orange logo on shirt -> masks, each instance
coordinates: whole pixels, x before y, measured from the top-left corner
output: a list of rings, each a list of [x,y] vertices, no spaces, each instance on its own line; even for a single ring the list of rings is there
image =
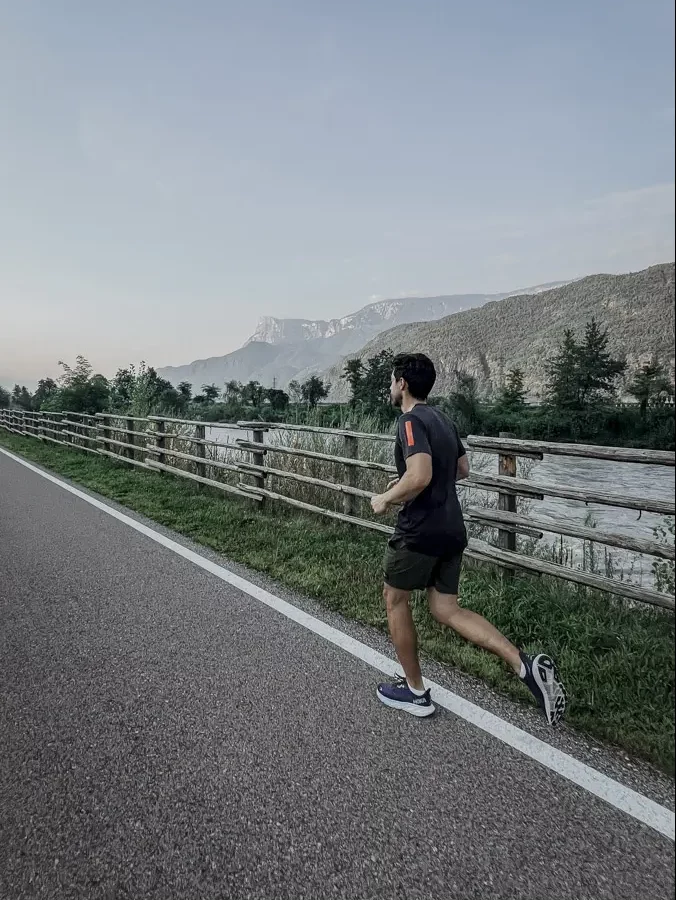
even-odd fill
[[[408,447],[414,447],[415,443],[413,432],[412,424],[409,419],[405,424],[405,428],[407,444]]]

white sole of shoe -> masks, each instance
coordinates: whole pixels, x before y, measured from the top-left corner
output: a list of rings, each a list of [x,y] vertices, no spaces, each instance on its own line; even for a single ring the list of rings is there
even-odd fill
[[[540,654],[533,659],[532,666],[532,672],[535,682],[543,697],[545,715],[549,725],[554,726],[560,722],[565,712],[566,706],[566,694],[564,686],[559,677],[553,660],[545,654]]]
[[[417,717],[430,717],[435,711],[435,707],[432,703],[428,706],[423,706],[412,703],[405,703],[393,700],[384,696],[377,690],[377,697],[382,703],[390,708],[401,710]]]

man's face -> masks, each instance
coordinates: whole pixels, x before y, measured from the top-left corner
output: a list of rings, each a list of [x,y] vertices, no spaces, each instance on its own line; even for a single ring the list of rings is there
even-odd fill
[[[396,380],[394,373],[393,372],[391,380],[390,397],[392,405],[397,408],[401,407],[403,395],[403,391],[405,383],[403,379]]]

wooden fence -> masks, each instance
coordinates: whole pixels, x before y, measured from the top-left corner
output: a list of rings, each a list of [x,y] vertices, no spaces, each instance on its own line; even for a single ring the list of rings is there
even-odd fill
[[[115,414],[52,413],[0,410],[0,426],[11,432],[105,456],[148,471],[178,476],[259,504],[278,503],[388,535],[394,531],[390,525],[368,518],[363,506],[377,491],[359,485],[365,475],[373,480],[396,474],[394,467],[380,460],[359,456],[364,442],[392,444],[394,436],[296,425],[254,422],[214,423],[157,416],[138,418]],[[520,440],[504,433],[500,438],[471,436],[467,440],[469,450],[498,457],[498,474],[474,472],[462,484],[463,490],[497,493],[497,507],[469,503],[466,508],[467,520],[497,532],[497,546],[471,537],[466,555],[482,562],[496,564],[507,577],[517,570],[555,577],[629,599],[673,610],[675,598],[659,591],[517,552],[517,534],[541,539],[544,532],[564,536],[674,562],[674,543],[611,532],[567,522],[548,521],[517,512],[516,497],[538,500],[549,497],[670,517],[675,515],[674,500],[641,498],[517,478],[517,458],[542,460],[547,455],[613,461],[627,465],[675,466],[675,453],[669,452]],[[271,484],[300,485],[343,496],[340,509],[330,509],[272,489]],[[309,475],[284,466],[290,459],[311,461],[339,471],[338,481]],[[293,445],[292,436],[297,432],[340,444],[341,453],[330,453]],[[241,438],[218,441],[206,438],[206,428],[244,434]],[[280,435],[285,442],[269,440]]]

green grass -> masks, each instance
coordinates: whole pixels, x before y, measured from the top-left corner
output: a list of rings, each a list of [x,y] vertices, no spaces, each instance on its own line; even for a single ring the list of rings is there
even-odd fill
[[[490,567],[466,566],[461,587],[463,603],[488,618],[513,641],[529,650],[545,649],[556,657],[570,692],[569,724],[595,737],[617,745],[674,773],[674,616],[661,610],[632,609],[608,597],[545,579],[517,578],[505,585]],[[210,489],[200,491],[193,484],[170,476],[164,477],[93,456],[45,444],[0,430],[1,445],[200,543],[313,598],[349,618],[385,630],[386,621],[380,593],[383,540],[380,536],[273,506],[263,510]],[[504,693],[527,701],[521,686],[499,661],[440,628],[430,617],[422,598],[415,598],[414,613],[424,654],[482,679]]]

